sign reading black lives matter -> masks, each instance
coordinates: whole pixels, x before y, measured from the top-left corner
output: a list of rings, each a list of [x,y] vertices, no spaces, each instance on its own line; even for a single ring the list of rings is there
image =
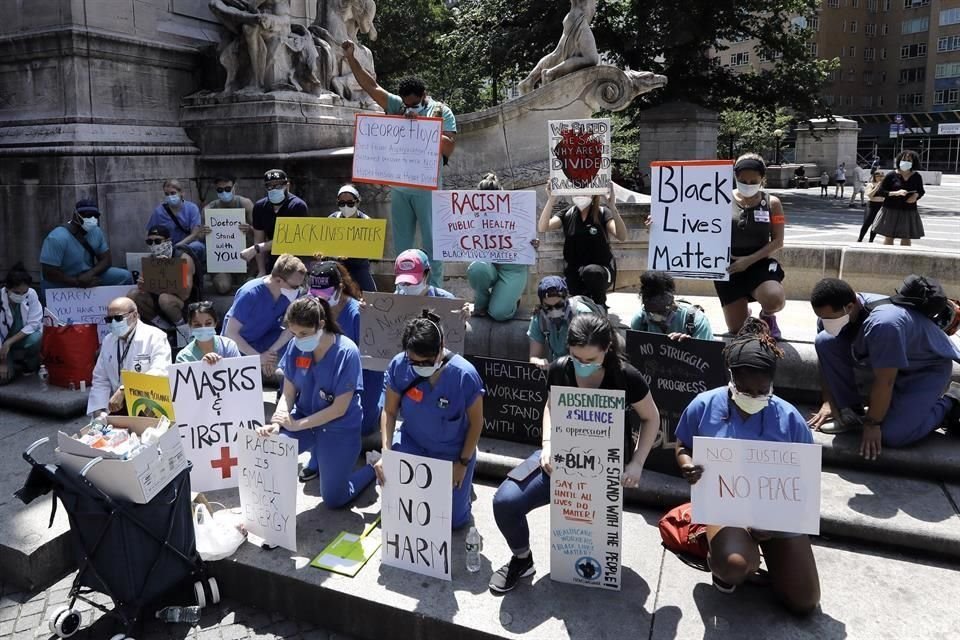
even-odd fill
[[[542,424],[544,408],[548,397],[546,372],[532,363],[472,356],[468,356],[468,360],[475,366],[484,384],[485,392],[483,405],[484,411],[484,423],[483,436],[526,443],[539,446],[542,441]]]
[[[673,447],[675,440],[675,433],[681,414],[697,394],[728,384],[727,372],[723,358],[724,342],[689,339],[681,341],[671,340],[667,335],[627,330],[626,341],[627,358],[639,371],[649,387],[660,414],[660,443],[663,448]]]
[[[732,161],[673,161],[655,162],[651,164],[651,218],[648,269],[668,272],[678,278],[720,280],[725,281],[729,279],[727,271],[730,261],[731,228],[733,213],[732,195],[733,187]]]

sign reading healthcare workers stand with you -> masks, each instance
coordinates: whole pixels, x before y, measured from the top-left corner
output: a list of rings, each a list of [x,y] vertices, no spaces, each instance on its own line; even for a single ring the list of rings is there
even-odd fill
[[[551,498],[551,552],[550,575],[553,580],[592,587],[619,590],[621,585],[622,486],[625,392],[554,386],[551,390],[550,402],[551,432],[551,461],[553,468],[550,484]]]
[[[733,193],[732,160],[712,161],[673,161],[655,162],[651,164],[651,219],[648,264],[650,270],[665,271],[678,278],[727,281],[729,277]]]
[[[611,120],[607,119],[583,119],[579,120],[553,120],[548,122],[549,174],[548,184],[552,194],[557,196],[578,195],[604,195],[608,193],[612,172]]]
[[[468,262],[479,260],[500,264],[514,264],[531,265],[536,263],[536,251],[530,242],[536,238],[536,196],[534,191],[509,191],[476,190],[472,191],[436,191],[432,193],[433,255],[441,261]]]
[[[426,117],[408,118],[404,116],[356,114],[352,178],[354,182],[369,183],[430,189],[438,189],[441,157],[440,150],[443,119]]]

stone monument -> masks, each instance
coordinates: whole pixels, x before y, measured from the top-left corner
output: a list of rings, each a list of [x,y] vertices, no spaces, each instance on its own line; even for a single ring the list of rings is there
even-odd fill
[[[570,10],[563,19],[563,32],[558,44],[554,50],[542,58],[524,80],[519,83],[518,88],[521,94],[525,94],[558,78],[581,69],[598,65],[600,58],[590,26],[597,10],[597,0],[570,0]]]

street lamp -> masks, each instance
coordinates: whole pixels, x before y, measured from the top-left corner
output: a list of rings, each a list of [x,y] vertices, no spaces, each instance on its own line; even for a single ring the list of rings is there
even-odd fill
[[[781,139],[784,134],[783,130],[777,128],[773,133],[775,140],[776,145],[775,154],[774,165],[780,165],[779,157],[780,151],[780,145]]]

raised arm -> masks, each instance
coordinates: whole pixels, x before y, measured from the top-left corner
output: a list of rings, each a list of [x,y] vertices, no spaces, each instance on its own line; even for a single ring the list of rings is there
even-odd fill
[[[355,78],[362,89],[385,111],[387,111],[388,95],[387,91],[378,84],[374,77],[369,74],[360,64],[355,57],[355,43],[348,39],[345,39],[342,44],[343,55]]]

